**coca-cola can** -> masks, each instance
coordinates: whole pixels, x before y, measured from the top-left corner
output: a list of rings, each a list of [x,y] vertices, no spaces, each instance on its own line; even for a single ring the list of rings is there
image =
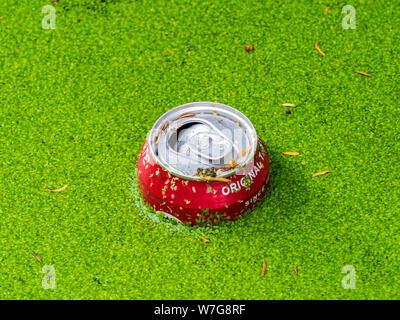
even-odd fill
[[[257,134],[253,125],[247,117],[237,110],[224,104],[212,102],[195,102],[179,106],[168,111],[157,120],[147,136],[138,157],[138,184],[145,200],[157,211],[163,212],[165,216],[192,225],[204,225],[215,224],[222,221],[233,221],[250,211],[264,196],[269,184],[270,160],[266,146]]]

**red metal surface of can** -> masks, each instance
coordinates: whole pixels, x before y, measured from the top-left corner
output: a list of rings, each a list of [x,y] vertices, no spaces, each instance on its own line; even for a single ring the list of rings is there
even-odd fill
[[[138,157],[138,185],[145,199],[155,210],[164,212],[166,216],[192,225],[211,224],[226,220],[232,221],[237,219],[253,208],[263,197],[269,185],[270,160],[266,146],[258,136],[250,120],[237,110],[223,104],[208,102],[194,102],[177,107],[169,111],[157,120],[142,147]]]

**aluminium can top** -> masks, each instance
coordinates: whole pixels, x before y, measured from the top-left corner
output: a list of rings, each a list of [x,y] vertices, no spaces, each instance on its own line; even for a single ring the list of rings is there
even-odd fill
[[[257,146],[257,136],[256,131],[250,120],[238,110],[220,103],[210,102],[194,102],[179,106],[168,111],[156,121],[148,136],[149,149],[156,162],[165,170],[176,176],[189,180],[204,180],[204,177],[228,177],[247,165],[253,159]]]

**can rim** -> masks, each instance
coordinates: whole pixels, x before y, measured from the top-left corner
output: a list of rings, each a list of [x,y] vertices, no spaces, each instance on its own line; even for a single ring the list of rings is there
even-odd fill
[[[155,146],[156,133],[159,132],[164,124],[164,121],[167,115],[184,108],[191,106],[205,105],[217,108],[222,108],[229,112],[235,114],[243,120],[246,121],[247,126],[253,131],[249,136],[252,138],[253,146],[249,153],[248,152],[247,160],[229,172],[218,175],[221,178],[226,178],[236,174],[241,169],[247,166],[250,161],[254,158],[258,145],[258,136],[252,122],[240,111],[234,108],[224,104],[216,102],[204,101],[198,101],[183,104],[169,110],[159,117],[151,128],[148,139],[149,152],[156,163],[164,170],[170,174],[186,180],[202,182],[211,182],[206,179],[196,176],[190,176],[181,174],[177,171],[174,171],[172,167],[161,162],[155,152]]]

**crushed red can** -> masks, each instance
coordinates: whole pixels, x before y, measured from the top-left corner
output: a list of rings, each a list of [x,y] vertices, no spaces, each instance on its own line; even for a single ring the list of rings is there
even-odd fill
[[[270,160],[266,146],[258,136],[253,125],[247,117],[237,110],[224,104],[209,102],[195,102],[179,106],[168,111],[158,119],[149,133],[138,156],[138,185],[146,201],[157,211],[163,212],[165,216],[192,225],[200,225],[215,224],[222,221],[232,221],[241,217],[252,209],[263,197],[269,185]]]

